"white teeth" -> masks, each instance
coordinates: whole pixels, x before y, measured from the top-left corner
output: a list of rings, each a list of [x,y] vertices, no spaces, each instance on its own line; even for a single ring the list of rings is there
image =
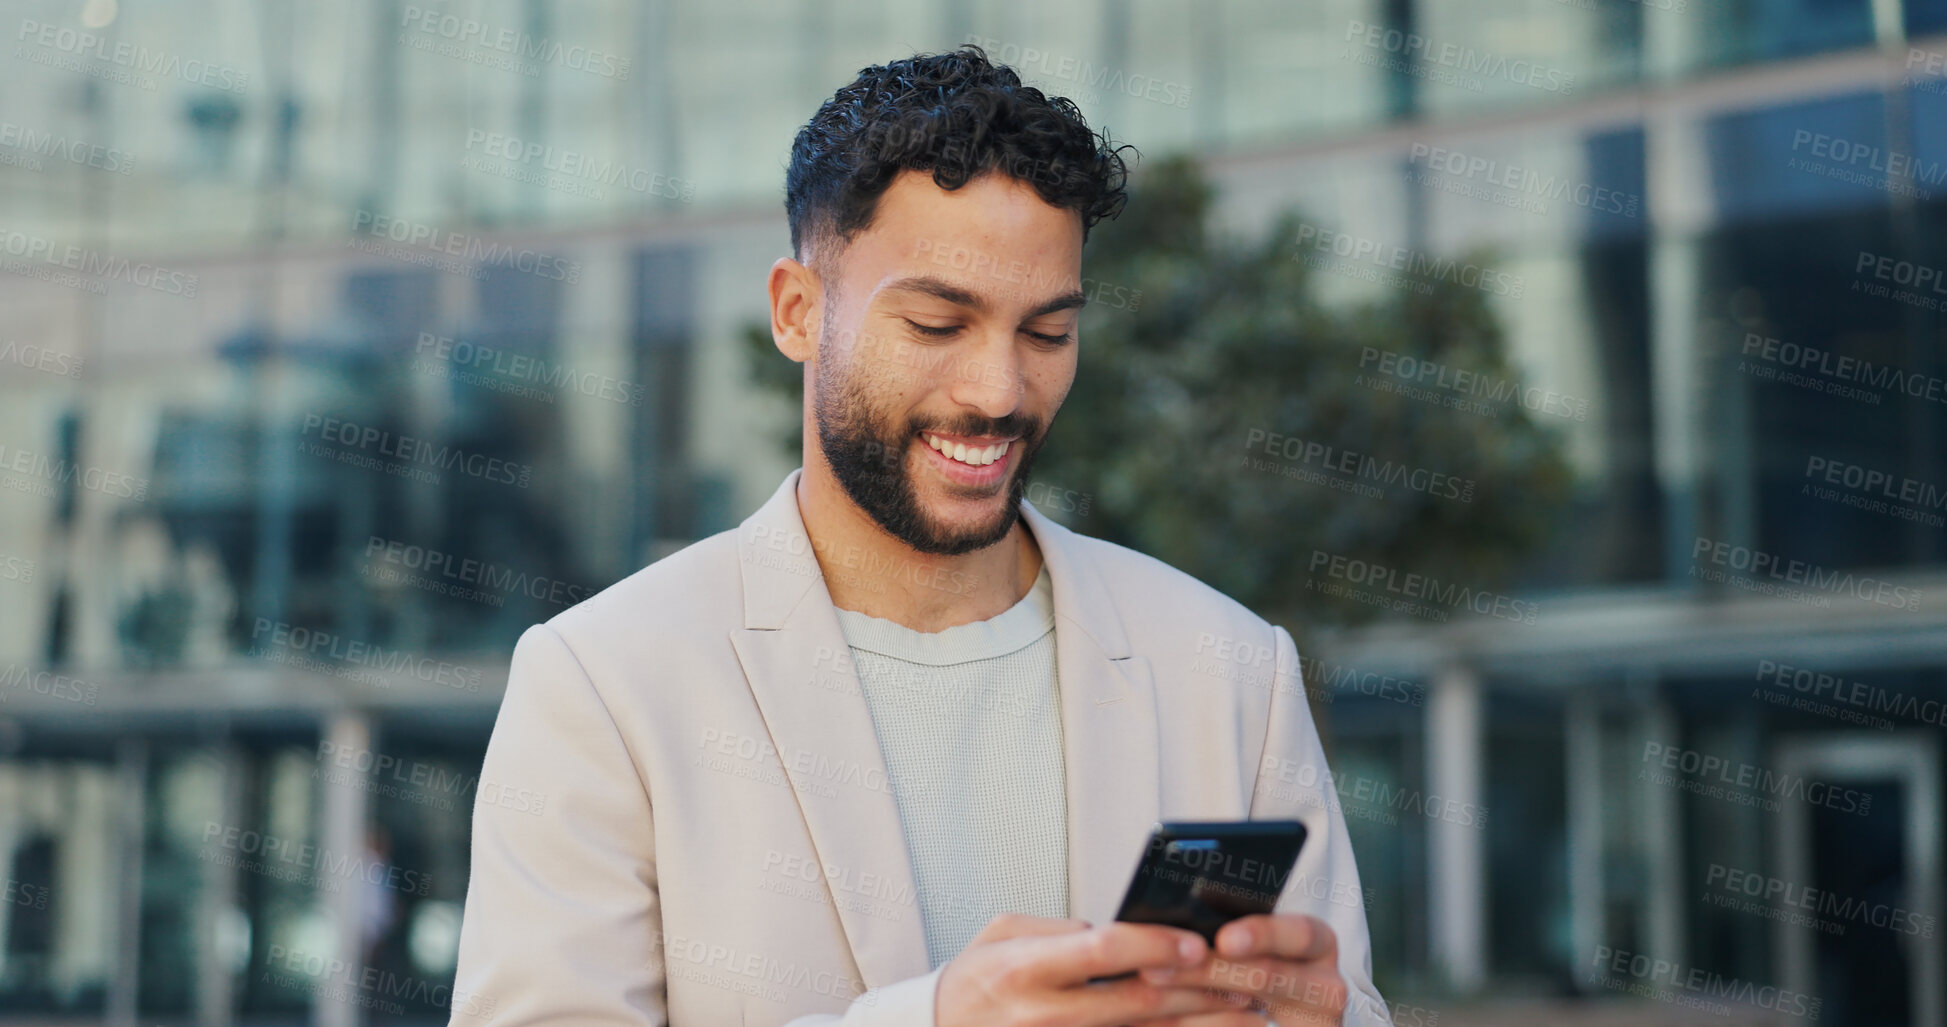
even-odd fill
[[[983,466],[991,464],[1007,453],[1012,442],[1005,442],[982,448],[969,448],[963,443],[948,442],[936,436],[923,434],[924,439],[930,447],[953,459],[971,466]]]

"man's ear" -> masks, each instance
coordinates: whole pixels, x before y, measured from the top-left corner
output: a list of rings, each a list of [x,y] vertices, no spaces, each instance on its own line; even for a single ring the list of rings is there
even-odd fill
[[[815,354],[818,342],[817,335],[823,316],[820,306],[823,295],[822,284],[816,271],[792,258],[779,258],[770,269],[768,283],[773,339],[779,351],[795,362],[804,363]]]

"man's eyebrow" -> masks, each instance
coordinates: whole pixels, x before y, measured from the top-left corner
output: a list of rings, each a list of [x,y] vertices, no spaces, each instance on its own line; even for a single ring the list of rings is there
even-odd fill
[[[987,301],[977,294],[938,277],[927,275],[918,275],[897,279],[882,288],[881,292],[906,292],[932,296],[956,305],[964,306],[985,313],[989,308]]]
[[[1027,320],[1067,309],[1079,309],[1085,307],[1088,301],[1086,294],[1077,290],[1050,299],[1029,312]]]
[[[881,292],[911,292],[930,296],[983,313],[989,312],[990,306],[984,297],[945,280],[929,275],[920,275],[898,279],[882,287]],[[1068,309],[1078,309],[1086,305],[1087,297],[1082,291],[1076,290],[1049,299],[1027,313],[1025,320]]]

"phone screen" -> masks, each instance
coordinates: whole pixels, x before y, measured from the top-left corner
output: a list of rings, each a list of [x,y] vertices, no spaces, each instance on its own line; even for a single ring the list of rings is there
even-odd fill
[[[1224,924],[1244,916],[1272,912],[1306,837],[1305,825],[1295,820],[1162,823],[1153,830],[1117,917],[1118,921],[1161,924],[1194,931],[1214,946],[1216,933]]]

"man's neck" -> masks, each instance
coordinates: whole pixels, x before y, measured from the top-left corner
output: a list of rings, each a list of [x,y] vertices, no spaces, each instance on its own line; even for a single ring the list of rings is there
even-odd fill
[[[818,487],[808,466],[795,489],[799,510],[835,607],[894,621],[916,631],[933,632],[994,617],[1016,604],[1031,588],[1041,569],[1041,551],[1022,518],[1000,542],[956,557],[921,553],[888,533],[853,503],[833,481]]]

